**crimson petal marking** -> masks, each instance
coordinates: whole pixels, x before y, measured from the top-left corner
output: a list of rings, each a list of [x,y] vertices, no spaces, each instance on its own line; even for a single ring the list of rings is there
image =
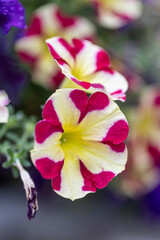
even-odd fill
[[[160,166],[160,160],[159,162],[160,157],[160,153],[159,149],[154,146],[153,147],[150,143],[147,148],[149,149],[147,149],[150,155],[154,162],[155,166]]]
[[[64,162],[64,160],[57,162],[57,163],[52,160],[48,158],[40,158],[42,159],[37,159],[35,163],[36,167],[41,174],[43,178],[48,179],[53,179],[60,175],[60,172],[63,166]]]
[[[41,20],[38,16],[34,16],[32,20],[32,22],[30,26],[27,31],[26,36],[37,35],[41,35],[42,33],[42,27]]]
[[[111,11],[113,15],[114,14],[117,18],[118,17],[127,23],[133,20],[134,20],[134,18],[128,15],[127,16],[127,12],[126,14],[124,13],[120,13],[116,11],[113,10]]]
[[[76,107],[80,110],[81,114],[79,120],[78,124],[81,120],[82,120],[86,113],[86,111],[88,103],[88,97],[87,95],[84,91],[80,90],[76,90],[78,89],[71,91],[70,96]]]
[[[59,37],[52,37],[54,38],[47,39],[46,42],[50,51],[52,56],[53,56],[54,60],[56,60],[59,65],[61,66],[66,65],[70,68],[74,63],[74,51],[73,47],[68,44],[63,38]]]
[[[154,105],[159,107],[160,105],[160,95],[157,95],[154,100]]]
[[[54,125],[59,125],[61,130],[62,131],[63,131],[62,128],[60,121],[56,112],[53,105],[53,100],[48,100],[43,109],[42,115],[44,119],[45,119],[50,122]]]
[[[43,121],[40,121],[36,124],[35,133],[36,142],[40,144],[44,142],[49,136],[56,132],[63,132],[63,129],[59,126],[55,126],[49,122],[45,120],[41,120]]]
[[[25,51],[19,50],[21,51],[17,51],[17,53],[20,59],[21,59],[28,64],[32,65],[31,66],[31,67],[35,67],[34,66],[37,61],[38,57],[34,56],[32,56],[28,53],[25,52]]]
[[[60,45],[64,45],[63,46],[73,57],[74,59],[75,57],[75,55],[74,48],[67,43],[68,42],[63,39],[63,38],[59,38],[58,41],[62,44]]]
[[[107,95],[101,92],[98,92],[94,93],[90,96],[88,100],[88,104],[86,108],[86,111],[81,112],[81,117],[80,115],[79,123],[83,120],[87,113],[93,111],[98,110],[102,110],[109,105],[109,99]]]
[[[89,89],[91,85],[89,82],[86,82],[80,81],[76,78],[72,76],[71,75],[70,79],[80,86],[86,89]]]
[[[123,92],[121,91],[123,90],[118,90],[112,93],[109,94],[114,98],[112,99],[118,100],[116,99],[123,101],[121,102],[125,102],[126,98],[126,94]]]
[[[50,51],[52,56],[53,56],[53,58],[57,60],[57,59],[61,59],[61,58],[58,54],[54,49],[51,44],[47,42],[47,45]]]
[[[98,83],[91,83],[91,87],[98,89],[104,90],[104,86],[102,84]]]
[[[58,9],[58,7],[55,12],[55,15],[63,28],[66,29],[64,28],[69,27],[75,25],[76,21],[76,18],[75,17],[71,17],[65,16],[61,10],[62,9]]]
[[[52,180],[52,186],[53,190],[58,191],[60,191],[61,187],[61,178],[60,173],[57,177]]]
[[[76,56],[83,48],[85,46],[83,41],[78,39],[73,39],[72,41],[74,46],[75,58]]]
[[[85,166],[81,160],[80,161],[80,170],[82,175],[84,179],[84,186],[82,188],[83,191],[87,191],[96,192],[96,188],[101,189],[105,187],[111,181],[115,175],[113,172],[107,171],[102,171],[101,173],[97,174],[92,174]]]
[[[107,134],[103,140],[103,142],[112,142],[114,144],[118,144],[126,140],[127,137],[129,132],[129,127],[126,121],[124,120],[120,120],[115,123],[114,124],[109,130]]]
[[[110,65],[110,61],[109,56],[106,51],[100,50],[97,54],[96,59],[97,57],[96,64],[97,68],[96,71],[101,70],[102,70],[109,67]]]
[[[57,73],[55,74],[53,74],[52,78],[52,82],[54,87],[58,88],[62,82],[65,76],[64,75],[61,71],[57,71]]]
[[[88,112],[96,110],[102,110],[108,106],[110,101],[109,100],[108,96],[105,94],[101,92],[97,92],[95,93],[94,93],[89,97],[87,111]]]
[[[88,102],[88,97],[87,95],[84,91],[76,89],[72,91],[71,90],[70,97],[74,103],[77,108],[82,112],[84,112],[86,110]]]
[[[115,144],[108,142],[107,143],[103,142],[105,144],[109,145],[112,150],[118,153],[121,153],[125,151],[126,147],[124,143],[125,142],[123,142],[119,144]]]

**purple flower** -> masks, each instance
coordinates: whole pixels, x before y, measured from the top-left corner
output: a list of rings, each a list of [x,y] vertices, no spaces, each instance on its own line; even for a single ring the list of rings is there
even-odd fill
[[[21,3],[17,0],[0,0],[0,28],[4,34],[7,34],[12,26],[20,28],[25,28],[25,15],[24,17],[25,11]]]

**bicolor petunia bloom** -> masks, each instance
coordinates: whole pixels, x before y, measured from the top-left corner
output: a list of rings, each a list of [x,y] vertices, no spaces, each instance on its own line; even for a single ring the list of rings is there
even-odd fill
[[[22,5],[19,1],[20,0],[0,0],[0,28],[4,34],[7,34],[12,26],[23,29],[24,28],[26,27],[25,20],[25,11]]]
[[[9,114],[8,108],[6,107],[9,103],[9,99],[8,96],[4,90],[0,90],[0,123],[4,123],[8,122]]]
[[[125,165],[127,160],[127,151],[124,142],[128,134],[128,124],[125,117],[116,103],[109,98],[105,93],[99,92],[94,93],[88,98],[87,94],[84,91],[76,89],[60,89],[55,92],[48,100],[45,105],[43,111],[43,120],[37,123],[35,130],[35,143],[34,148],[31,152],[31,158],[34,164],[41,174],[46,179],[52,179],[52,188],[60,195],[66,198],[73,200],[84,197],[87,193],[96,192],[96,188],[102,189],[110,182],[112,178],[125,169]]]
[[[130,115],[130,125],[132,126],[130,130],[129,142],[128,146],[129,152],[129,157],[127,165],[126,170],[122,176],[122,192],[131,197],[138,197],[149,192],[155,188],[160,182],[160,89],[153,88],[149,88],[143,92],[140,102],[136,109],[134,109]]]
[[[66,39],[69,40],[75,37],[78,38],[93,39],[95,35],[95,29],[93,25],[89,21],[82,17],[75,17],[67,16],[54,4],[48,4],[39,8],[35,11],[33,15],[32,20],[26,32],[25,36],[18,40],[16,44],[16,50],[18,54],[23,61],[31,66],[33,79],[36,83],[48,89],[52,90],[58,87],[62,80],[63,80],[64,76],[61,72],[57,66],[52,60],[47,48],[45,41],[48,38],[61,35]]]
[[[74,88],[85,89],[87,92],[92,93],[96,91],[101,91],[109,94],[114,100],[118,100],[125,101],[126,97],[125,93],[128,88],[128,83],[126,79],[122,75],[116,71],[111,67],[110,60],[107,52],[100,47],[86,40],[73,39],[71,44],[70,44],[60,37],[54,37],[45,41],[48,46],[52,56],[62,70],[62,73],[66,76],[59,88]]]
[[[130,22],[135,20],[141,16],[142,12],[142,5],[141,0],[90,0],[94,5],[95,7],[99,22],[102,26],[110,29],[114,29],[119,28],[129,23]]]

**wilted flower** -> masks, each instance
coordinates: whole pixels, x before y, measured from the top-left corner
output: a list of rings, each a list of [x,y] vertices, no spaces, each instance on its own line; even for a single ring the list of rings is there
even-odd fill
[[[6,34],[7,34],[12,26],[20,28],[25,28],[25,18],[24,16],[25,12],[23,7],[21,3],[17,0],[0,0],[0,29],[2,29],[3,33]]]
[[[94,37],[94,28],[92,24],[84,18],[80,17],[73,17],[65,16],[60,9],[56,5],[52,4],[48,4],[43,6],[36,10],[33,16],[32,21],[24,37],[17,41],[16,50],[22,60],[31,65],[32,69],[33,79],[37,84],[41,85],[46,88],[51,89],[55,89],[61,82],[64,77],[63,75],[57,66],[52,60],[45,43],[45,39],[55,36],[60,35],[69,40],[74,37],[81,38],[89,38],[89,39]]]
[[[139,18],[142,13],[142,5],[141,0],[90,0],[94,5],[95,6],[98,17],[99,23],[103,26],[107,28],[114,29],[121,27],[132,21],[137,20],[135,19]]]
[[[128,147],[129,149],[129,159],[127,165],[126,171],[122,176],[122,189],[124,193],[132,197],[136,197],[144,194],[150,191],[156,187],[160,182],[160,128],[160,89],[152,88],[148,88],[143,94],[140,102],[138,107],[134,110],[130,116],[130,123],[131,127]]]
[[[34,148],[31,152],[31,158],[36,167],[45,179],[52,179],[52,187],[59,195],[73,200],[84,197],[87,194],[91,192],[96,192],[96,188],[104,188],[109,182],[114,177],[119,173],[124,170],[127,157],[127,151],[124,142],[128,134],[128,125],[125,117],[115,102],[109,99],[107,95],[101,92],[93,93],[88,99],[87,95],[84,91],[76,89],[62,89],[55,92],[48,100],[45,105],[43,111],[43,120],[37,123],[35,131],[35,143]]]
[[[4,123],[8,122],[9,114],[8,108],[6,107],[9,103],[9,99],[8,96],[4,90],[0,90],[0,123]]]
[[[61,84],[60,88],[75,88],[86,89],[87,92],[91,93],[95,91],[103,91],[110,94],[110,95],[114,100],[118,100],[125,101],[126,97],[125,93],[128,87],[128,83],[126,79],[119,73],[112,68],[110,64],[110,60],[107,52],[100,47],[91,43],[90,41],[84,40],[73,39],[71,44],[70,44],[60,37],[54,37],[46,41],[50,51],[54,59],[62,70],[62,72],[66,77]]]
[[[38,211],[38,207],[37,192],[35,188],[34,182],[33,181],[30,176],[28,172],[24,169],[19,160],[17,160],[15,164],[15,165],[18,169],[20,174],[21,180],[23,181],[24,187],[26,194],[28,210],[27,213],[29,219],[30,219],[34,218],[37,211]]]

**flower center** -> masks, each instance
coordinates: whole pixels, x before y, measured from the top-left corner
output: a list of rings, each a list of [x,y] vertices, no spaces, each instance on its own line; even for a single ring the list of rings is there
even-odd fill
[[[142,114],[141,118],[137,123],[137,130],[140,135],[141,133],[141,136],[146,137],[146,136],[150,136],[153,130],[154,118],[151,112],[149,111],[147,112],[146,110],[146,112]]]
[[[60,140],[60,144],[62,145],[70,143],[73,143],[74,142],[76,138],[76,134],[72,132],[64,132]]]
[[[75,66],[72,70],[72,75],[76,77],[77,79],[81,81],[83,78],[83,70],[82,72],[81,68]]]
[[[106,7],[106,8],[110,8],[114,7],[116,3],[115,0],[100,0],[100,3]]]
[[[59,142],[61,146],[64,149],[62,150],[68,149],[72,149],[76,147],[74,146],[77,146],[83,142],[83,140],[82,140],[80,132],[74,130],[72,131],[66,131],[63,133],[61,138]]]

